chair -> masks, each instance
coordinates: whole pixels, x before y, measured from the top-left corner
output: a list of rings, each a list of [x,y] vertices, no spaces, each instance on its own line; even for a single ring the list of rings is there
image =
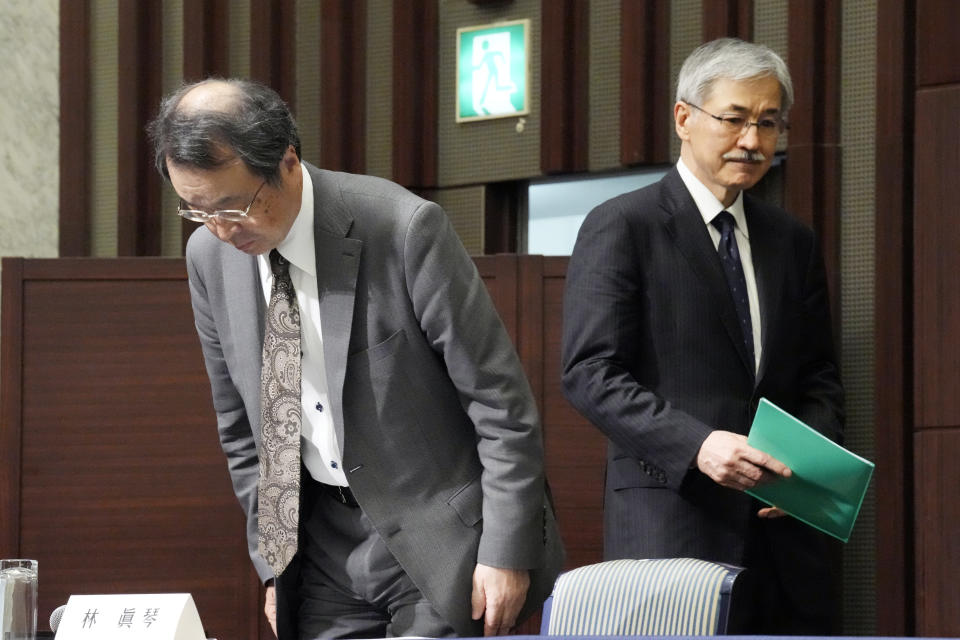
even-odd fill
[[[743,568],[690,558],[640,560],[614,560],[577,568],[563,574],[556,581],[552,595],[544,605],[541,626],[541,635],[710,635],[725,634],[730,617],[730,603],[734,585]]]

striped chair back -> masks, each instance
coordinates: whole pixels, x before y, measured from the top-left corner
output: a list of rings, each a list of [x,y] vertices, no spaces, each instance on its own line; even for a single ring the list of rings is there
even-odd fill
[[[729,610],[729,600],[733,585],[742,568],[689,558],[636,560],[626,559],[609,561],[577,568],[563,574],[557,579],[552,596],[544,606],[541,633],[547,635],[712,635],[725,633]]]

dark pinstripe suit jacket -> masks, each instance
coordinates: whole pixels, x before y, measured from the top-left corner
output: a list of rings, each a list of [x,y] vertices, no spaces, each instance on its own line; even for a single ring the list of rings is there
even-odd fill
[[[743,493],[718,486],[695,468],[695,457],[702,442],[713,428],[747,434],[760,396],[767,398],[836,441],[842,430],[842,389],[834,356],[825,273],[813,231],[785,212],[745,195],[745,208],[759,296],[762,333],[762,359],[756,376],[745,349],[735,310],[715,247],[693,200],[674,167],[659,183],[609,200],[591,212],[582,227],[568,267],[564,308],[563,381],[568,400],[609,438],[605,512],[605,557],[693,557],[743,564],[756,526],[785,549],[783,570],[814,571],[825,568],[813,530],[790,518],[759,522],[755,514],[760,505]]]

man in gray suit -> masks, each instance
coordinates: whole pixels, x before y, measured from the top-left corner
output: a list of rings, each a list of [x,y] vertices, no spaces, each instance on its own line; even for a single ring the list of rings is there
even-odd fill
[[[830,438],[839,441],[843,422],[842,393],[834,351],[824,267],[814,233],[790,214],[742,193],[760,180],[770,166],[793,96],[787,65],[768,48],[732,38],[704,44],[690,55],[679,73],[674,127],[682,142],[679,162],[660,182],[603,203],[590,213],[581,229],[568,267],[564,305],[563,382],[568,399],[609,438],[605,500],[605,557],[695,557],[746,566],[758,589],[743,631],[784,634],[835,634],[838,602],[829,539],[808,526],[752,499],[743,491],[771,477],[791,474],[783,463],[747,445],[746,438],[760,397],[765,397]]]
[[[320,170],[301,161],[297,128],[284,102],[271,89],[244,80],[211,80],[187,86],[165,99],[151,128],[158,168],[181,197],[180,214],[205,223],[189,238],[187,264],[195,319],[211,384],[220,437],[237,496],[246,512],[249,553],[267,588],[266,613],[280,638],[484,635],[502,634],[543,602],[562,563],[562,550],[545,489],[541,430],[534,401],[515,352],[473,264],[440,208],[383,179]],[[265,330],[265,314],[275,306],[273,287],[286,284],[286,310],[276,315],[281,326],[290,320],[299,353],[275,368],[261,365],[275,343],[273,323]],[[300,449],[282,461],[294,471],[291,484],[272,487],[279,505],[269,526],[263,524],[266,491],[257,489],[279,454]],[[296,372],[294,401],[266,407],[268,394]],[[292,436],[293,445],[275,446],[276,430]]]

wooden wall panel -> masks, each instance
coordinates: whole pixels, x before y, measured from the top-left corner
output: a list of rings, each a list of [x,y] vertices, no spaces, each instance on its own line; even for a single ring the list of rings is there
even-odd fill
[[[294,105],[296,97],[296,58],[295,54],[296,26],[295,22],[296,18],[295,3],[289,0],[250,0],[250,74],[252,78],[273,88],[289,105]]]
[[[229,4],[226,0],[183,0],[183,82],[195,82],[213,75],[224,77],[229,76],[229,50],[228,46]]]
[[[151,148],[144,128],[155,114],[162,92],[162,4],[158,2],[139,2],[135,0],[120,0],[119,5],[118,134],[118,178],[117,251],[119,256],[157,256],[161,254],[162,238],[160,178],[153,165]]]
[[[0,447],[3,462],[0,466],[0,557],[7,558],[23,557],[20,548],[20,503],[21,457],[22,388],[22,345],[23,321],[20,302],[23,291],[23,261],[4,258],[2,264],[2,284],[0,288],[0,337],[0,391]]]
[[[875,309],[875,427],[877,472],[875,476],[876,504],[882,506],[882,517],[877,518],[876,553],[877,633],[896,637],[913,634],[914,625],[913,602],[914,542],[912,517],[913,511],[913,207],[912,198],[913,146],[913,15],[908,4],[898,0],[879,0],[877,8],[876,166],[875,227],[876,238]]]
[[[666,0],[650,0],[645,2],[623,2],[621,6],[620,107],[621,161],[623,165],[666,163],[670,161],[670,141],[674,133],[670,126],[672,109],[670,70],[670,3]]]
[[[960,85],[918,91],[916,101],[916,138],[914,181],[915,188],[914,219],[915,341],[916,428],[938,428],[960,425],[960,396],[957,392],[958,364],[960,360],[960,295],[957,291],[955,274],[960,272],[960,229],[956,223],[957,210],[948,204],[954,201],[957,168],[960,164],[960,130],[943,124],[953,121],[960,112]],[[939,482],[934,476],[930,481]]]
[[[59,256],[86,256],[90,254],[90,137],[91,133],[90,112],[90,27],[89,0],[60,0],[60,66],[59,81],[60,85],[59,214]]]
[[[224,638],[246,638],[260,611],[254,595],[258,582],[247,557],[242,514],[234,497],[217,438],[206,375],[194,330],[183,260],[40,260],[4,259],[4,310],[4,441],[21,433],[17,548],[2,551],[37,558],[41,565],[40,620],[74,593],[191,592],[209,635]],[[4,501],[0,518],[6,540],[13,524]],[[21,273],[20,287],[7,279]],[[22,347],[9,351],[7,341]],[[19,413],[19,422],[5,421]]]
[[[839,124],[840,120],[839,63],[841,25],[839,0],[795,0],[789,4],[788,57],[795,95],[795,103],[789,114],[790,127],[787,152],[785,208],[813,227],[817,233],[824,256],[835,326],[841,316],[839,304],[840,248],[840,186],[841,160]]]
[[[543,173],[566,173],[586,170],[588,157],[588,110],[587,79],[589,46],[588,5],[578,0],[543,0],[541,5],[542,17],[542,49],[541,166]]]
[[[366,3],[352,0],[323,0],[321,7],[320,98],[321,155],[320,164],[324,169],[361,173],[365,172],[365,99]]]
[[[439,30],[439,10],[436,0],[410,0],[393,5],[394,31],[392,130],[394,136],[392,158],[394,181],[409,188],[426,188],[436,186],[438,145],[437,120],[438,116]]]
[[[753,39],[753,19],[754,13],[753,0],[708,0],[702,4],[702,15],[703,41],[707,42],[722,37],[736,37],[748,41]]]
[[[916,50],[916,73],[918,86],[927,86],[951,83],[960,83],[960,66],[957,62],[955,46],[957,34],[957,28],[960,23],[960,3],[950,0],[915,0],[916,10],[915,42]]]
[[[960,502],[956,498],[957,488],[960,484],[960,466],[956,462],[960,455],[960,425],[953,425],[950,429],[921,431],[916,434],[916,516],[913,522],[917,537],[916,614],[916,636],[960,637],[960,591],[957,587],[957,569],[960,565],[960,539],[957,535],[957,524],[960,520]]]

